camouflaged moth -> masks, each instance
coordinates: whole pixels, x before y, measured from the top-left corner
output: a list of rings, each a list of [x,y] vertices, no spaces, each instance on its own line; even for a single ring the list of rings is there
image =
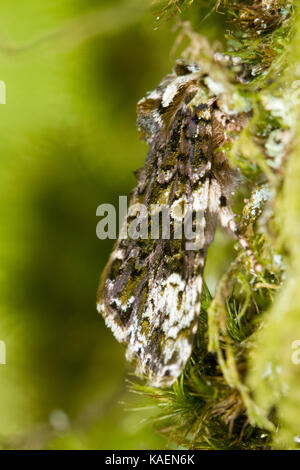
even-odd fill
[[[171,235],[168,240],[161,236],[155,239],[141,239],[119,238],[101,278],[99,287],[97,309],[103,316],[107,326],[111,328],[118,341],[126,344],[126,356],[128,360],[135,362],[137,375],[146,376],[151,385],[161,387],[170,386],[182,372],[190,356],[200,314],[202,279],[207,250],[213,239],[218,221],[237,237],[255,265],[255,259],[245,238],[240,235],[228,202],[236,177],[228,162],[223,146],[245,126],[249,115],[245,112],[229,111],[222,99],[222,93],[207,73],[203,72],[201,65],[180,60],[176,62],[173,73],[166,76],[157,88],[140,101],[137,106],[139,131],[150,147],[145,166],[139,171],[137,187],[133,191],[130,204],[143,203],[148,207],[153,204],[169,205],[171,216]],[[187,249],[185,235],[180,239],[173,237],[178,221],[177,208],[188,205],[193,217],[201,213],[201,232],[195,235],[197,250]],[[125,225],[131,220],[128,215]]]

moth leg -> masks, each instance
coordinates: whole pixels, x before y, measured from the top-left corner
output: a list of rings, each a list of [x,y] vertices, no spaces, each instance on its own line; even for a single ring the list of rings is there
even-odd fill
[[[235,221],[235,215],[231,208],[227,203],[225,196],[221,196],[220,201],[220,206],[218,216],[220,223],[223,227],[228,229],[238,240],[241,247],[245,250],[246,254],[249,258],[254,269],[258,273],[263,272],[263,267],[257,260],[250,246],[248,241],[245,236],[241,233],[239,228]]]

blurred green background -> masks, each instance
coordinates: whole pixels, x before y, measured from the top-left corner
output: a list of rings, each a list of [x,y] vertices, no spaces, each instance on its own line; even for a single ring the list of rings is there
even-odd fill
[[[123,347],[116,342],[95,309],[95,297],[99,278],[114,241],[101,241],[96,238],[96,207],[103,202],[117,204],[119,195],[127,195],[135,184],[134,170],[143,165],[148,147],[138,139],[135,123],[136,102],[157,84],[172,68],[170,54],[176,35],[168,22],[156,30],[153,15],[146,9],[152,2],[100,0],[13,0],[0,3],[0,77],[7,85],[7,105],[0,105],[0,215],[1,219],[0,256],[0,339],[6,342],[8,364],[0,366],[0,447],[5,448],[116,449],[164,448],[165,442],[145,420],[153,410],[133,411],[140,404],[127,390],[125,380],[131,367],[125,364]],[[212,283],[228,264],[228,256],[221,264],[218,251],[214,251],[219,271],[207,275]],[[218,235],[216,245],[230,254],[232,243]]]

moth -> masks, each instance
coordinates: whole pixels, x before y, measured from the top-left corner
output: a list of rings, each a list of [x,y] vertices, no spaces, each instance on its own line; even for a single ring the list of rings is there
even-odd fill
[[[101,278],[98,293],[97,308],[118,341],[126,345],[126,358],[135,364],[137,375],[147,377],[150,384],[157,387],[171,386],[184,369],[191,353],[201,307],[201,294],[204,266],[208,248],[213,240],[218,221],[238,238],[246,253],[259,268],[246,239],[240,234],[228,201],[237,176],[230,166],[223,148],[247,123],[249,113],[230,111],[222,100],[221,85],[215,83],[199,64],[178,60],[172,73],[166,76],[156,89],[137,103],[137,125],[142,137],[149,143],[149,152],[144,167],[138,172],[138,183],[132,194],[129,208],[138,202],[148,206],[155,204],[167,205],[170,210],[170,238],[161,236],[151,239],[136,239],[120,237],[116,244]],[[193,236],[197,249],[189,249],[185,235],[178,239],[172,236],[180,220],[177,209],[187,206],[194,219],[200,214],[200,230]],[[130,221],[130,216],[126,216],[125,227]]]

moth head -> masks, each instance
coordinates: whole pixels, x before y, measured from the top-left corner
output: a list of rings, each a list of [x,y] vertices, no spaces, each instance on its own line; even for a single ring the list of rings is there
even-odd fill
[[[177,60],[172,74],[167,75],[154,91],[148,93],[146,97],[140,100],[137,105],[137,126],[141,136],[144,139],[150,144],[159,132],[167,132],[171,125],[177,112],[181,107],[186,105],[192,100],[199,90],[200,80],[202,74],[200,65],[195,63],[188,63],[183,60]]]

